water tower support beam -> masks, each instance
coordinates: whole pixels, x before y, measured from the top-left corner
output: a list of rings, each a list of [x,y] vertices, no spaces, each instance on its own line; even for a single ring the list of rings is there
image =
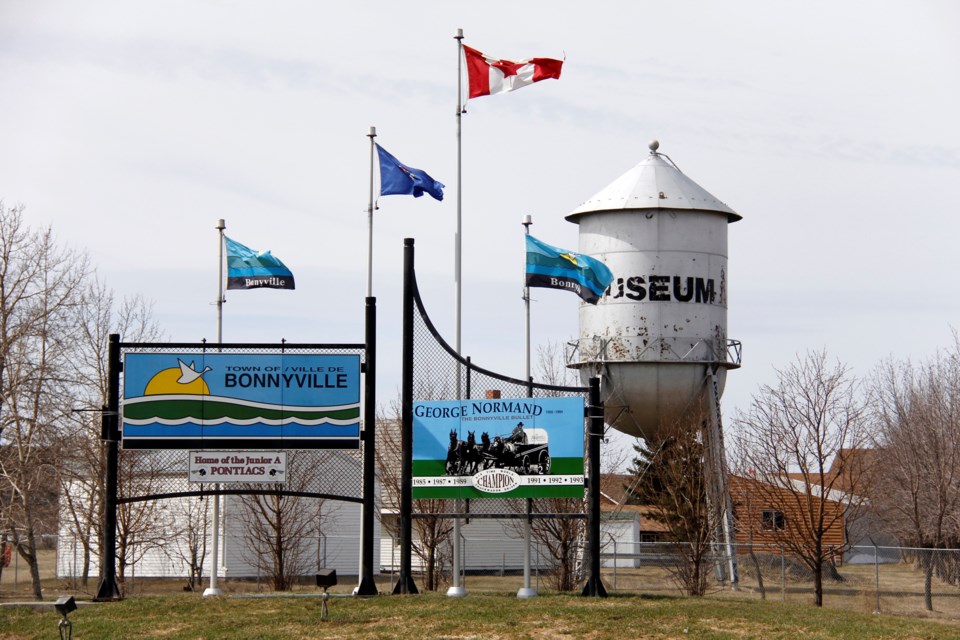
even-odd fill
[[[706,483],[708,500],[711,515],[714,520],[713,529],[722,549],[721,554],[722,560],[718,560],[718,567],[722,572],[722,563],[726,564],[732,590],[737,591],[739,580],[735,547],[735,534],[732,504],[730,496],[719,398],[720,394],[717,376],[717,365],[710,365],[707,379],[710,408],[710,415],[704,426],[706,447],[705,473],[709,475]]]

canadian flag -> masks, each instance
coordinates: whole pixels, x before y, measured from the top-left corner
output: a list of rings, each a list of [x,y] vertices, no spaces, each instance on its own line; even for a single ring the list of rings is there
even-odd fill
[[[469,83],[469,98],[506,93],[548,78],[559,79],[563,61],[550,58],[532,58],[517,62],[492,58],[471,47],[463,45]]]

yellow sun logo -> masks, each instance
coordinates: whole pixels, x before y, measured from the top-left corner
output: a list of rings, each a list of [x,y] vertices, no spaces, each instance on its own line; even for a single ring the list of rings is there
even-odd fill
[[[579,266],[576,254],[568,253],[560,253],[558,256],[569,261],[575,266]]]
[[[179,359],[179,368],[170,368],[162,370],[152,377],[145,388],[144,395],[177,395],[182,394],[209,395],[210,391],[202,376],[212,368],[206,366],[203,371],[197,372],[193,361],[188,365]]]

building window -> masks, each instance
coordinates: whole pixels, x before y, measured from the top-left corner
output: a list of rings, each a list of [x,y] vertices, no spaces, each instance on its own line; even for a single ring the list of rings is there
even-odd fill
[[[773,510],[763,510],[761,513],[761,530],[766,531],[783,531],[785,528],[785,516],[781,511]]]

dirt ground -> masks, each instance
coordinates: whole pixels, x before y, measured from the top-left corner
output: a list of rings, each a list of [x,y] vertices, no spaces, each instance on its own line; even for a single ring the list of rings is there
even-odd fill
[[[9,566],[3,568],[2,575],[0,575],[0,596],[6,599],[19,594],[27,595],[32,593],[30,570],[26,561],[14,552],[11,556]],[[40,576],[45,586],[55,580],[56,574],[56,549],[49,549],[39,551],[39,560]]]

